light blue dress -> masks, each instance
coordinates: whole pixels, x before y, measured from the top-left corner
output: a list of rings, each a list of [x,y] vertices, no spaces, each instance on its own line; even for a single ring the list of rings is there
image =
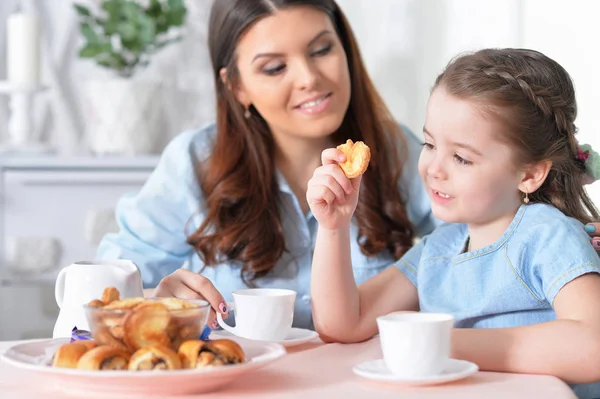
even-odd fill
[[[198,184],[194,169],[195,164],[204,160],[210,155],[215,139],[215,126],[211,125],[201,130],[186,132],[174,138],[164,151],[157,167],[141,190],[124,196],[117,205],[116,216],[120,229],[119,233],[106,235],[100,244],[97,253],[98,259],[130,259],[141,269],[144,287],[155,287],[161,279],[184,265],[192,271],[199,272],[203,264],[185,238],[200,225],[204,214],[204,196]],[[282,174],[277,176],[283,200],[279,206],[288,250],[267,276],[256,280],[257,287],[271,287],[291,289],[297,291],[294,326],[313,329],[310,299],[310,272],[315,239],[318,225],[312,213],[304,214],[296,198]],[[420,235],[429,234],[438,222],[432,215],[428,196],[417,173],[417,163],[421,148],[420,141],[404,128],[407,134],[408,158],[402,181],[396,183],[405,197],[409,217]],[[235,263],[225,262],[215,267],[207,267],[202,272],[229,301],[233,290],[246,288],[240,276],[239,266]],[[388,253],[383,253],[378,256],[368,257],[362,254],[356,240],[352,240],[351,247],[354,271],[357,283],[361,283],[388,267],[395,259]],[[357,226],[352,225],[351,237],[357,237]]]
[[[496,242],[486,247],[470,252],[464,252],[468,237],[467,225],[461,224],[443,224],[405,254],[396,265],[418,289],[420,309],[425,312],[440,312],[453,314],[456,328],[497,328],[521,326],[555,320],[556,316],[553,306],[554,299],[564,285],[585,273],[600,273],[600,259],[591,245],[582,223],[566,216],[554,207],[543,204],[521,205],[507,230]],[[573,385],[576,394],[581,398],[600,398],[600,384]]]

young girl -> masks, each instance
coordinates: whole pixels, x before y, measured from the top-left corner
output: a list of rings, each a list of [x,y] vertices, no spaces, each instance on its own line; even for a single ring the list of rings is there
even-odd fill
[[[352,272],[350,224],[358,198],[361,178],[348,180],[337,163],[345,158],[336,148],[323,151],[323,164],[308,183],[307,200],[319,224],[312,268],[311,289],[314,324],[319,333],[329,341],[350,342],[364,341],[377,333],[376,317],[395,311],[445,312],[455,317],[451,357],[473,361],[483,370],[555,375],[574,385],[600,382],[600,259],[591,246],[583,224],[599,215],[583,188],[586,156],[575,142],[576,100],[570,76],[560,65],[537,51],[514,49],[481,51],[454,59],[436,81],[428,105],[424,134],[425,140],[419,162],[419,172],[432,201],[434,215],[445,222],[388,269],[357,287]],[[599,384],[577,386],[579,397],[600,397]]]

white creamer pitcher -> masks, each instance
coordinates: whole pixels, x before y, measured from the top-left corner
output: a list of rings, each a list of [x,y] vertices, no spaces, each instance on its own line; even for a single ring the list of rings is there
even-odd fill
[[[106,287],[113,286],[119,290],[121,298],[136,297],[143,297],[143,291],[141,275],[139,269],[133,262],[126,260],[113,260],[109,261],[87,261],[77,262],[63,268],[58,275],[55,287],[55,297],[60,310],[53,332],[53,338],[62,337],[70,337],[74,326],[81,330],[89,330],[89,325],[85,315],[83,305],[94,299],[101,299],[103,291]]]

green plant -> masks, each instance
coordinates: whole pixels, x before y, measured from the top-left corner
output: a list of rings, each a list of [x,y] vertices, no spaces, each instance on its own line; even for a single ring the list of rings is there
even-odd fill
[[[151,56],[167,45],[181,39],[181,34],[173,35],[172,28],[180,27],[184,24],[187,10],[183,0],[146,0],[143,6],[139,1],[129,0],[102,0],[99,12],[95,14],[86,6],[79,4],[74,4],[80,22],[80,30],[86,42],[79,52],[79,57],[93,59],[99,65],[113,70],[122,77],[130,77],[139,69],[148,65]]]

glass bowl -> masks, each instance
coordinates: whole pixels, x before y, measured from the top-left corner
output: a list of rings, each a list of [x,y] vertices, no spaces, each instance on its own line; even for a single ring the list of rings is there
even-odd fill
[[[194,339],[199,339],[205,325],[210,312],[210,304],[203,300],[185,300],[174,298],[126,298],[112,302],[105,306],[97,307],[89,304],[83,305],[93,338],[100,345],[108,345],[116,347],[132,352],[144,347],[159,345],[168,346],[176,352],[183,341]]]

